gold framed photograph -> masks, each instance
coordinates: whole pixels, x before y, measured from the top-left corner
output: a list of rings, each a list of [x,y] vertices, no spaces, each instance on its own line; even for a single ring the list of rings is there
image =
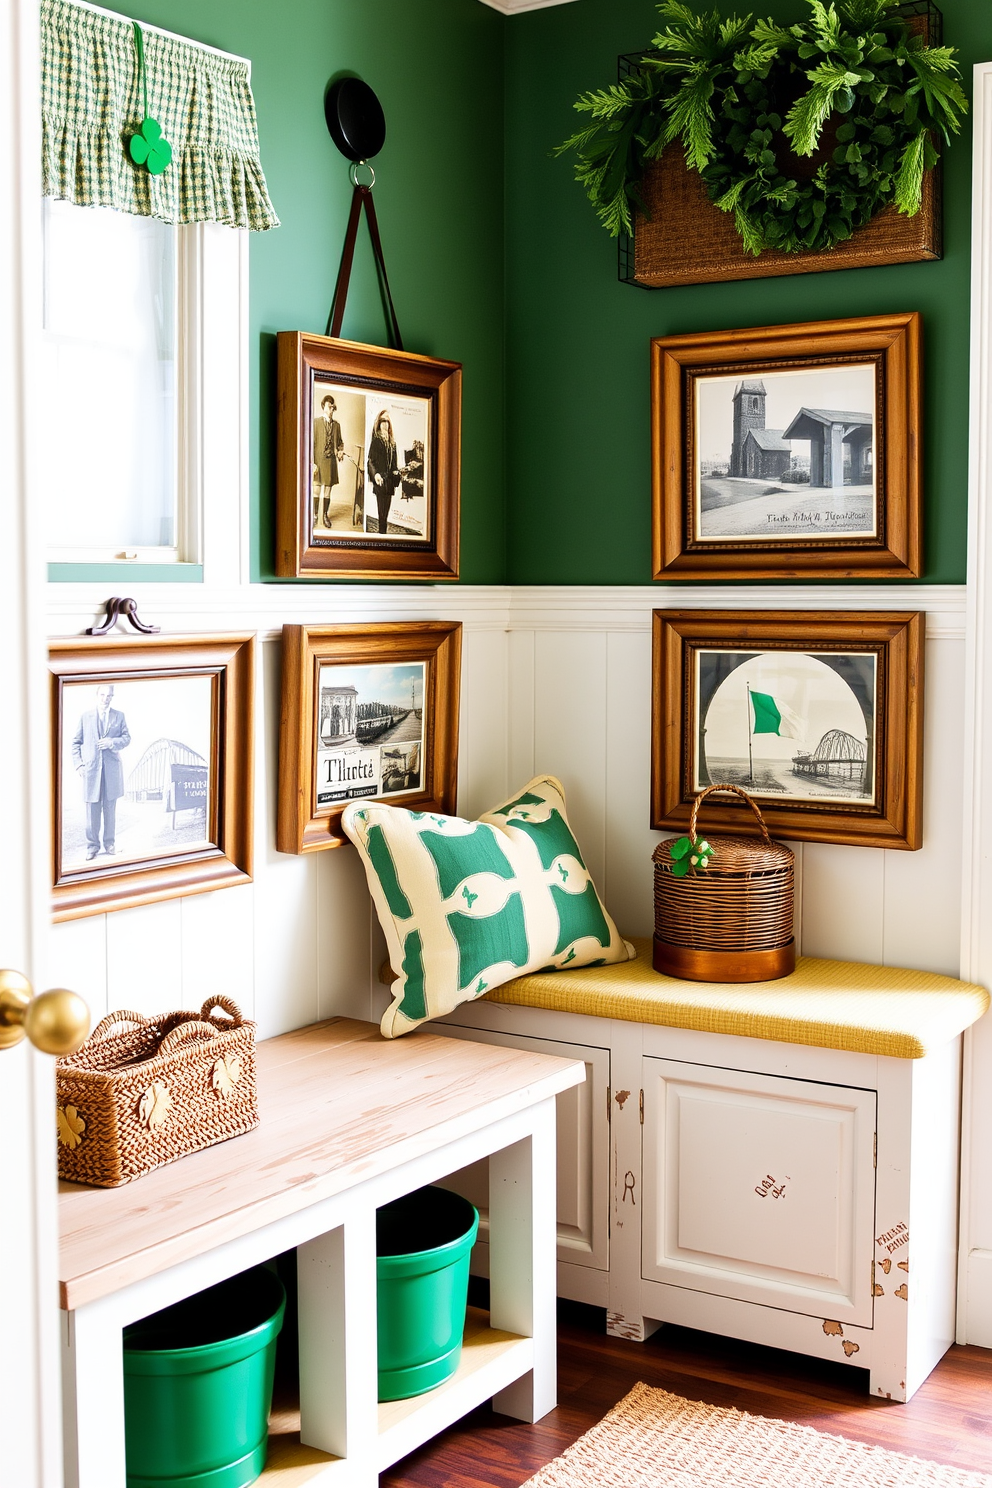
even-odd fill
[[[50,643],[53,805],[52,867],[54,920],[67,920],[252,881],[253,634],[113,639],[76,637]]]
[[[408,809],[454,813],[456,798],[461,625],[453,621],[318,627],[288,625],[283,628],[283,671],[277,828],[277,848],[295,854],[337,846],[347,841],[340,827],[341,812],[350,801],[373,797]]]
[[[921,572],[921,318],[911,313],[723,332],[672,336],[652,340],[653,577],[697,580],[918,577]]]
[[[276,573],[281,577],[444,580],[458,578],[459,534],[461,367],[458,363],[299,332],[278,334],[277,501]]]
[[[712,784],[738,784],[757,800],[770,831],[788,839],[917,850],[922,844],[923,617],[920,613],[825,613],[657,611],[653,620],[652,827],[685,829],[696,794]],[[722,829],[751,835],[758,830],[745,807],[711,798]]]

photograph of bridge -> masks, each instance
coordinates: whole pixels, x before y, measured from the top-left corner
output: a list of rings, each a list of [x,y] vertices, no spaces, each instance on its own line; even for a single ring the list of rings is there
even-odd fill
[[[781,542],[801,536],[875,537],[878,528],[874,436],[877,373],[874,364],[857,364],[763,372],[757,376],[727,375],[698,377],[694,382],[695,418],[695,527],[700,537],[710,541],[756,538]]]
[[[875,798],[874,742],[877,701],[877,657],[872,653],[776,651],[701,650],[696,653],[697,745],[695,790],[720,781],[739,785],[758,796],[871,804]]]

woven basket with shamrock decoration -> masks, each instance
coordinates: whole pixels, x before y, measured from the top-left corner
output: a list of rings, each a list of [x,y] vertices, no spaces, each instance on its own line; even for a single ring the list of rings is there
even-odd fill
[[[66,1180],[100,1186],[118,1186],[171,1161],[255,1128],[258,1122],[254,1043],[255,1024],[244,1019],[236,1004],[224,996],[213,996],[198,1011],[178,1011],[147,1018],[131,1011],[117,1011],[104,1018],[77,1052],[56,1061],[59,1176]]]
[[[738,786],[716,783],[699,794],[693,804],[687,837],[667,839],[655,849],[655,929],[652,964],[657,971],[683,979],[717,982],[755,982],[780,978],[795,970],[795,944],[793,936],[794,888],[794,855],[787,847],[772,842],[756,802]],[[698,819],[703,800],[716,791],[737,793],[753,811],[761,831],[761,841],[739,836],[704,837],[698,830]]]

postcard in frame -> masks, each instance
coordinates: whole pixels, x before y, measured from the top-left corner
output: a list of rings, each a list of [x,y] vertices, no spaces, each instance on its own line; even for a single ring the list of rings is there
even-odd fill
[[[461,365],[410,353],[295,332],[278,335],[277,500],[276,574],[283,577],[446,580],[458,578],[459,522]]]
[[[694,797],[709,785],[727,783],[743,787],[758,803],[770,830],[784,838],[916,850],[922,845],[922,615],[914,613],[843,614],[825,613],[654,611],[652,825],[657,828],[685,828]],[[734,802],[714,801],[712,830],[757,831],[749,813]]]
[[[57,922],[248,882],[252,872],[253,635],[163,636],[127,640],[71,638],[51,642],[53,817],[53,912]]]
[[[459,623],[435,621],[325,627],[285,626],[283,632],[283,686],[277,836],[279,851],[299,853],[338,846],[346,840],[340,828],[340,813],[350,801],[373,798],[410,809],[451,813],[455,810],[461,627]]]
[[[738,331],[658,338],[652,342],[652,410],[654,577],[716,579],[916,577],[921,572],[920,379],[920,315],[912,313]]]

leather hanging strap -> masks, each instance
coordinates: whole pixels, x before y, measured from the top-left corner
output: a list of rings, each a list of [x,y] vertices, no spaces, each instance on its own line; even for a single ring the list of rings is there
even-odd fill
[[[326,334],[334,338],[340,335],[349,287],[359,224],[363,208],[367,218],[380,292],[387,324],[387,331],[393,348],[400,351],[404,349],[387,277],[379,228],[370,185],[355,183],[335,292],[329,316]]]

